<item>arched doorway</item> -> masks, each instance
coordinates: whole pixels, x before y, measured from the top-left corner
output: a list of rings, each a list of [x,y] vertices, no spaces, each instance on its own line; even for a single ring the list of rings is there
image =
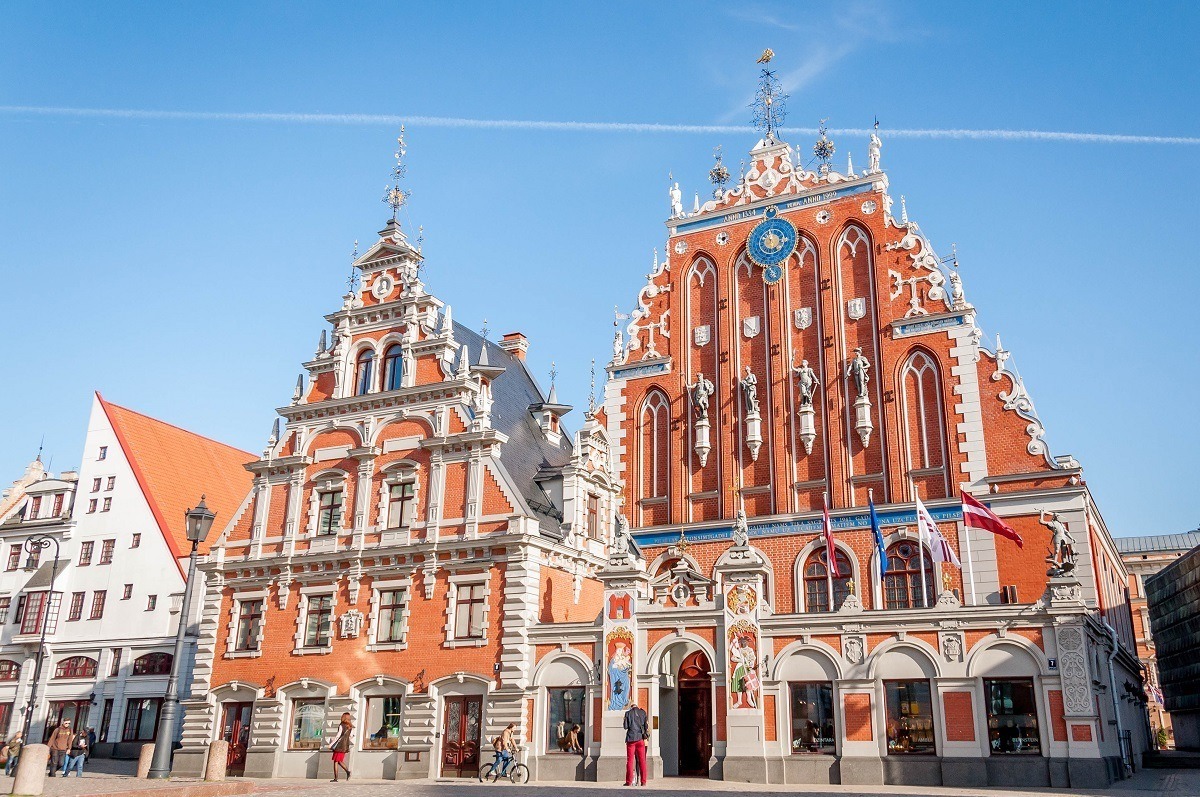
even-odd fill
[[[678,772],[680,776],[707,777],[709,773],[709,763],[712,753],[712,694],[711,665],[706,655],[698,650],[685,657],[679,668],[677,678],[678,702],[677,740],[678,760]]]

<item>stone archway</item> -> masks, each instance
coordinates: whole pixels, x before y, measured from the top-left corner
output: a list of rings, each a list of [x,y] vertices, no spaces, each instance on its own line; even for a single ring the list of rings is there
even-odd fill
[[[713,713],[711,665],[703,651],[697,650],[686,657],[680,665],[676,678],[677,692],[677,725],[678,775],[686,777],[708,777],[712,748]]]

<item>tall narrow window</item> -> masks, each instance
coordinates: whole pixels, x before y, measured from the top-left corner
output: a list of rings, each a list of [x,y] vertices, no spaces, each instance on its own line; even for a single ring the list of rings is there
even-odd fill
[[[17,570],[20,566],[20,560],[22,548],[21,544],[10,544],[6,567],[7,572]]]
[[[403,372],[403,352],[401,344],[393,344],[385,350],[383,359],[384,375],[384,390],[397,390],[402,386]]]
[[[11,604],[11,597],[5,596],[0,598],[0,628],[8,623],[8,617]]]
[[[61,493],[55,494],[53,502],[53,517],[61,517],[63,508],[65,495]]]
[[[354,387],[356,395],[364,395],[370,391],[372,381],[374,358],[374,352],[369,349],[365,349],[358,355],[355,366],[355,370]]]
[[[935,599],[934,573],[929,553],[916,543],[907,541],[902,541],[892,545],[887,551],[888,570],[883,582],[885,608],[890,609],[920,608],[934,605]],[[922,587],[924,583],[925,596],[922,600]]]
[[[805,596],[805,612],[830,612],[830,592],[832,591],[833,609],[837,611],[849,594],[849,584],[851,580],[852,568],[848,557],[842,550],[836,549],[835,554],[839,576],[830,578],[829,573],[827,551],[822,548],[811,553],[804,566],[803,577]]]
[[[106,512],[110,511],[112,503],[112,497],[105,497],[102,503],[102,507],[101,511]]]
[[[387,528],[399,528],[409,525],[411,521],[411,511],[415,494],[415,484],[411,482],[404,482],[396,484],[389,485]]]
[[[600,535],[599,522],[599,496],[595,495],[589,494],[587,498],[587,514],[586,521],[587,535],[594,539],[598,539]]]
[[[379,623],[376,642],[385,643],[403,642],[403,619],[405,591],[401,590],[388,590],[379,592]]]
[[[127,701],[122,741],[152,741],[156,738],[158,715],[164,698],[135,698]]]
[[[99,560],[99,564],[112,564],[116,539],[108,539],[102,541],[102,548]]]
[[[238,615],[235,644],[235,651],[251,651],[259,649],[259,640],[263,611],[263,601],[259,600],[240,601]]]
[[[102,478],[97,477],[93,479],[92,486],[92,492],[97,492],[101,489]]]
[[[113,648],[109,676],[111,677],[115,677],[119,674],[123,656],[123,648]]]
[[[884,681],[887,719],[887,754],[933,754],[935,750],[931,693],[929,680],[911,680],[907,681]]]
[[[132,534],[130,548],[136,548],[140,547],[141,538],[141,534],[136,532]]]
[[[41,496],[35,496],[31,499],[29,512],[26,519],[31,520],[37,519],[40,513],[41,504],[42,500]]]
[[[106,460],[107,456],[108,447],[106,446],[99,447],[98,460]]]
[[[456,597],[454,635],[456,639],[482,639],[484,635],[485,593],[486,584],[461,584],[457,586]]]
[[[923,487],[925,498],[937,498],[946,496],[945,476],[938,473],[946,464],[945,437],[945,423],[941,382],[937,362],[926,352],[918,350],[911,355],[902,369],[900,378],[906,458],[910,475]]]
[[[82,615],[86,592],[73,592],[69,609],[68,617],[68,621],[76,621],[81,619]]]
[[[833,713],[832,686],[831,682],[794,682],[789,684],[791,707],[791,749],[793,753],[824,753],[833,754],[835,750],[835,739]]]
[[[666,523],[668,519],[668,498],[670,479],[670,410],[668,401],[662,392],[655,388],[646,398],[640,416],[640,443],[639,448],[641,525],[655,525]]]
[[[342,522],[342,507],[343,493],[341,489],[323,492],[319,494],[319,509],[317,533],[325,535],[335,534],[340,530]]]
[[[103,617],[106,599],[106,590],[96,590],[93,595],[89,619],[95,620]]]
[[[81,543],[79,562],[78,561],[79,566],[87,566],[91,564],[94,550],[94,541],[85,541]]]
[[[113,490],[115,486],[115,476],[110,476],[107,478],[105,490],[109,491]]]
[[[329,595],[310,596],[308,600],[304,642],[305,647],[323,647],[329,644],[332,614],[333,596]]]
[[[316,750],[320,748],[324,735],[325,705],[323,700],[294,700],[292,706],[293,711],[291,733],[289,737],[289,749],[296,750]]]

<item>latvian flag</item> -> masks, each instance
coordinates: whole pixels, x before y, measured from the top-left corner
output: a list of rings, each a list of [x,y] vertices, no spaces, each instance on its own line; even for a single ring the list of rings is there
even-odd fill
[[[823,494],[823,530],[825,542],[827,559],[830,575],[835,578],[840,578],[841,574],[838,567],[833,532],[830,519],[828,505],[827,494]]]
[[[1017,531],[1003,521],[989,509],[976,499],[964,491],[960,491],[964,524],[968,528],[978,528],[1009,539],[1015,542],[1019,547],[1023,547],[1023,541]]]

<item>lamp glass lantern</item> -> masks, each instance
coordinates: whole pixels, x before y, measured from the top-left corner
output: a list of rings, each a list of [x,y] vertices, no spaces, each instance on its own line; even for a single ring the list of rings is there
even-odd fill
[[[188,540],[195,544],[199,544],[205,540],[209,533],[215,517],[214,513],[208,509],[203,495],[200,502],[195,508],[187,510],[185,515],[186,521],[186,535]]]

